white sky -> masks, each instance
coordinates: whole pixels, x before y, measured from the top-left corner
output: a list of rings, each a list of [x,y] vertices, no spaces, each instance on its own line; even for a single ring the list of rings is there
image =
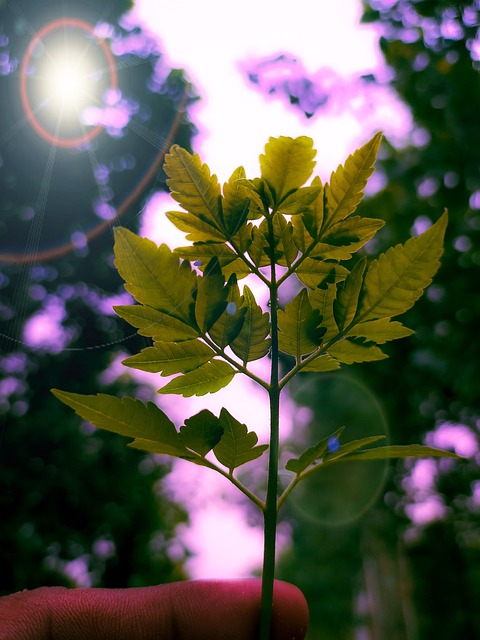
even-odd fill
[[[245,0],[241,3],[231,4],[221,0],[178,0],[167,2],[155,0],[136,0],[136,11],[146,27],[160,38],[161,48],[169,65],[184,68],[202,99],[193,116],[201,134],[194,140],[195,149],[223,183],[240,163],[251,177],[257,176],[259,155],[270,136],[285,135],[291,136],[308,135],[314,139],[317,150],[317,171],[324,179],[355,148],[369,139],[375,130],[382,129],[390,133],[405,130],[409,117],[386,94],[372,106],[367,121],[359,122],[353,106],[340,114],[321,115],[310,120],[290,110],[280,100],[268,100],[246,81],[238,65],[256,58],[283,53],[293,54],[313,76],[322,67],[331,67],[346,79],[357,74],[379,71],[378,37],[371,27],[360,25],[360,0],[259,0]],[[245,576],[262,562],[262,535],[249,527],[237,509],[233,509],[228,502],[230,493],[223,480],[200,468],[180,462],[168,482],[175,497],[188,501],[193,526],[182,534],[183,539],[196,554],[189,564],[192,577],[215,578]],[[255,430],[268,419],[265,398],[237,385],[237,380],[224,391],[189,401],[171,396],[170,404],[174,413],[181,406],[184,418],[206,406],[218,415],[219,408],[224,405],[239,419]],[[176,232],[161,212],[178,207],[165,195],[157,194],[147,208],[143,233],[158,242],[185,244],[183,235]]]

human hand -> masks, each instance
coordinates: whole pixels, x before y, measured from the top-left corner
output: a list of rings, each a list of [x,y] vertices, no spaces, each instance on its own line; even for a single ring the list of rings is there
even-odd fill
[[[60,587],[44,587],[30,591],[25,591],[0,598],[0,640],[255,640],[259,617],[261,582],[258,578],[232,581],[200,581],[180,582],[151,587],[122,589],[68,589]],[[275,585],[272,624],[272,639],[277,640],[301,640],[305,637],[308,620],[308,608],[303,594],[291,584],[276,581]]]

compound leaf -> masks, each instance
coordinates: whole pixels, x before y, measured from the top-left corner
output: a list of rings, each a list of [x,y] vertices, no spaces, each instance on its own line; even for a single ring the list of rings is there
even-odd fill
[[[233,378],[236,372],[229,363],[220,360],[214,359],[194,370],[179,376],[167,383],[165,386],[157,391],[161,394],[177,394],[185,397],[200,396],[210,393],[214,393],[229,384]]]
[[[431,283],[432,278],[439,266],[441,256],[443,252],[443,239],[447,223],[447,213],[440,217],[438,221],[418,237],[411,238],[403,245],[397,245],[389,249],[370,264],[365,275],[357,317],[357,321],[363,322],[397,315],[409,310],[422,294],[424,289]]]
[[[309,179],[315,165],[314,159],[316,152],[313,148],[313,139],[303,136],[294,139],[290,137],[281,136],[277,138],[271,137],[265,147],[265,153],[260,156],[261,177],[268,183],[274,196],[276,205],[280,204],[283,198],[288,195],[291,191],[300,187]]]
[[[122,361],[124,365],[144,371],[155,373],[161,372],[161,376],[168,376],[179,373],[184,373],[196,369],[210,360],[214,357],[215,353],[209,346],[199,340],[190,340],[181,342],[156,342],[155,346],[144,349],[141,352]]]
[[[187,452],[173,424],[163,411],[151,402],[145,404],[139,400],[131,398],[118,398],[107,394],[84,395],[52,389],[52,393],[60,400],[72,408],[80,416],[95,426],[125,436],[137,439],[145,439],[156,443],[159,452],[174,456],[182,456]]]
[[[152,241],[138,236],[125,228],[115,228],[115,263],[120,274],[126,283],[125,287],[134,297],[137,301],[180,319],[186,324],[194,326],[191,316],[191,308],[197,283],[197,277],[187,262],[179,263],[178,258],[174,256],[169,248],[164,244],[159,247]]]
[[[185,446],[194,451],[203,457],[218,444],[223,434],[224,430],[218,418],[207,409],[201,411],[197,414],[185,420],[185,424],[180,429],[180,433],[181,439]]]
[[[234,469],[261,456],[268,447],[268,445],[257,445],[258,439],[257,433],[249,432],[246,426],[238,421],[224,408],[222,408],[219,417],[220,423],[223,428],[223,434],[219,442],[214,448],[214,453],[218,461],[227,468],[232,475]]]

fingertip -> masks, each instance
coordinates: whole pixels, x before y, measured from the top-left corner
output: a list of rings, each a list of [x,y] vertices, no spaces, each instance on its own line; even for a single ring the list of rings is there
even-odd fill
[[[305,597],[301,590],[293,584],[286,582],[276,580],[274,587],[274,595],[272,617],[272,628],[274,640],[304,640],[307,631],[309,619],[309,611],[307,602]]]

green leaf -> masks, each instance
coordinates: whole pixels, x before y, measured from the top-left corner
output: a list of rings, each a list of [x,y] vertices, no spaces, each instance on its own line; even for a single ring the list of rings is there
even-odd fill
[[[342,220],[331,227],[326,234],[321,236],[321,243],[316,246],[314,251],[311,252],[312,257],[320,256],[325,259],[349,260],[351,256],[369,241],[385,223],[381,219],[367,218],[362,218],[359,216],[352,216],[345,220]]]
[[[218,444],[223,434],[224,430],[218,418],[206,409],[201,411],[197,414],[185,420],[185,425],[180,428],[180,436],[185,446],[194,451],[203,457]]]
[[[308,287],[312,289],[322,286],[328,283],[335,283],[343,281],[348,276],[349,272],[346,268],[333,262],[324,262],[308,258],[305,258],[298,266],[295,272],[300,281]]]
[[[188,213],[173,211],[169,211],[164,214],[177,228],[187,234],[185,239],[195,242],[224,242],[226,237],[224,233],[203,220]]]
[[[194,326],[191,313],[197,281],[197,277],[187,262],[180,263],[167,246],[163,244],[159,247],[150,240],[139,237],[125,228],[115,228],[115,263],[120,274],[126,283],[125,287],[134,297],[137,301],[180,319],[186,324]]]
[[[328,208],[326,213],[324,229],[330,228],[337,222],[344,219],[354,211],[363,197],[363,191],[370,176],[373,172],[373,167],[381,140],[381,133],[377,133],[371,140],[349,156],[344,166],[340,165],[336,171],[331,174],[330,184],[325,185],[325,190]]]
[[[309,179],[315,165],[313,159],[316,155],[311,138],[304,136],[294,139],[282,136],[277,138],[271,137],[265,147],[265,153],[260,156],[261,175],[271,188],[277,205],[293,190],[299,188]]]
[[[210,242],[196,242],[192,245],[175,248],[173,251],[174,255],[192,262],[198,262],[197,266],[205,266],[214,257],[216,257],[221,267],[230,263],[237,259],[237,255],[224,243]]]
[[[114,306],[114,311],[125,320],[138,329],[138,333],[143,336],[150,337],[156,340],[168,342],[176,342],[193,339],[198,337],[198,332],[195,328],[168,314],[157,310],[149,306],[137,305],[126,305],[124,306]]]
[[[245,178],[245,171],[243,167],[238,167],[233,173],[228,182],[224,184],[223,191],[224,195],[223,204],[223,218],[228,238],[233,238],[238,234],[242,226],[246,223],[248,216],[250,200],[249,199],[249,194],[242,182]]]
[[[371,345],[360,344],[347,338],[337,342],[331,347],[328,350],[330,355],[339,361],[345,364],[349,364],[386,359],[388,356],[381,351],[378,347]]]
[[[139,400],[131,398],[119,398],[109,395],[102,394],[92,395],[84,395],[52,389],[52,393],[60,400],[72,408],[80,416],[95,426],[125,436],[155,441],[160,453],[164,453],[174,456],[184,456],[186,450],[173,424],[162,410],[150,402],[145,404]]]
[[[310,249],[311,245],[316,243],[320,235],[324,217],[324,189],[320,178],[317,176],[312,180],[311,189],[318,189],[318,195],[311,205],[304,210],[301,215],[295,215],[292,220],[294,228],[294,240],[299,250],[303,253]]]
[[[334,305],[334,309],[335,319],[338,327],[341,331],[352,323],[357,311],[360,292],[363,284],[364,273],[366,266],[366,258],[362,258],[357,263],[345,280],[338,288],[338,293]]]
[[[267,338],[270,332],[270,322],[268,313],[262,311],[261,307],[257,304],[253,295],[246,284],[243,292],[244,304],[247,310],[244,317],[244,321],[240,332],[230,345],[233,352],[242,360],[244,364],[264,357],[269,352],[271,340]]]
[[[209,362],[194,370],[178,377],[169,382],[157,392],[161,394],[177,394],[185,397],[200,396],[210,393],[214,393],[229,384],[233,378],[236,372],[231,365],[223,361],[214,359]]]
[[[350,454],[364,446],[371,444],[385,438],[384,434],[367,437],[352,441],[339,446],[337,450],[331,449],[325,456],[323,460],[324,463],[330,463],[338,460],[349,454]]]
[[[365,339],[374,342],[378,344],[382,344],[388,341],[405,337],[412,335],[414,331],[402,325],[400,322],[392,321],[388,318],[381,318],[383,319],[369,321],[354,325],[347,333],[346,335]]]
[[[325,334],[323,337],[324,342],[328,342],[339,333],[339,331],[335,319],[333,309],[334,302],[336,298],[337,285],[333,283],[332,284],[328,284],[326,288],[318,288],[309,292],[309,299],[313,308],[318,310],[322,318],[321,327],[325,329]]]
[[[326,372],[335,370],[340,368],[340,363],[329,355],[327,354],[323,354],[309,362],[302,368],[302,372]]]
[[[316,199],[322,191],[321,185],[316,184],[312,186],[300,188],[293,191],[285,198],[282,201],[277,208],[277,212],[287,215],[296,215],[304,213]]]
[[[196,299],[195,312],[195,316],[197,323],[201,330],[205,332],[209,330],[222,314],[226,308],[227,302],[228,289],[224,286],[225,282],[223,274],[217,258],[214,256],[205,269],[203,276],[199,278]]]
[[[247,308],[243,306],[243,298],[240,294],[235,274],[232,274],[227,285],[228,294],[227,299],[227,304],[225,310],[209,331],[209,335],[218,346],[223,349],[233,341],[238,335],[242,327]]]
[[[366,460],[397,459],[413,457],[417,458],[432,457],[445,457],[457,459],[463,458],[452,452],[423,445],[413,444],[415,445],[392,445],[361,451],[355,454],[347,456],[344,460]]]
[[[264,218],[259,227],[254,227],[252,231],[252,242],[248,248],[248,253],[254,264],[258,267],[269,266],[271,262],[270,253],[270,245],[268,239],[268,225],[266,220]]]
[[[301,356],[313,352],[319,345],[321,341],[321,335],[325,332],[317,330],[321,320],[319,312],[311,307],[306,289],[302,289],[285,307],[285,311],[281,310],[278,311],[278,322],[279,332],[278,337],[280,350],[294,356],[299,362]]]
[[[169,178],[167,182],[172,196],[185,210],[218,230],[223,230],[220,187],[216,176],[211,174],[208,166],[202,163],[198,155],[189,153],[177,145],[173,145],[165,158],[164,170]]]
[[[232,475],[234,469],[261,456],[268,447],[268,445],[257,445],[258,437],[255,432],[248,432],[247,426],[239,422],[224,408],[222,408],[219,419],[224,431],[219,443],[214,448],[214,453],[218,461],[227,468]]]
[[[424,289],[430,284],[433,276],[438,269],[443,251],[443,239],[447,223],[447,215],[445,212],[438,221],[418,237],[411,238],[403,245],[398,245],[389,249],[370,264],[365,275],[357,318],[359,322],[394,316],[403,313],[412,307],[422,294]]]
[[[286,469],[293,472],[298,475],[318,460],[322,459],[332,445],[337,446],[345,427],[341,427],[331,435],[321,440],[316,444],[305,451],[298,457],[289,459],[286,464]]]
[[[291,223],[287,221],[283,215],[277,212],[272,218],[275,250],[275,254],[274,258],[276,263],[282,266],[286,266],[290,267],[298,254],[298,250],[293,240],[293,227]],[[270,247],[268,251],[269,256],[271,254]]]
[[[155,346],[144,349],[141,352],[122,361],[124,365],[144,371],[155,373],[161,372],[161,376],[168,376],[179,373],[184,373],[196,369],[210,360],[214,357],[215,352],[204,343],[199,340],[191,340],[180,342],[156,342]]]

